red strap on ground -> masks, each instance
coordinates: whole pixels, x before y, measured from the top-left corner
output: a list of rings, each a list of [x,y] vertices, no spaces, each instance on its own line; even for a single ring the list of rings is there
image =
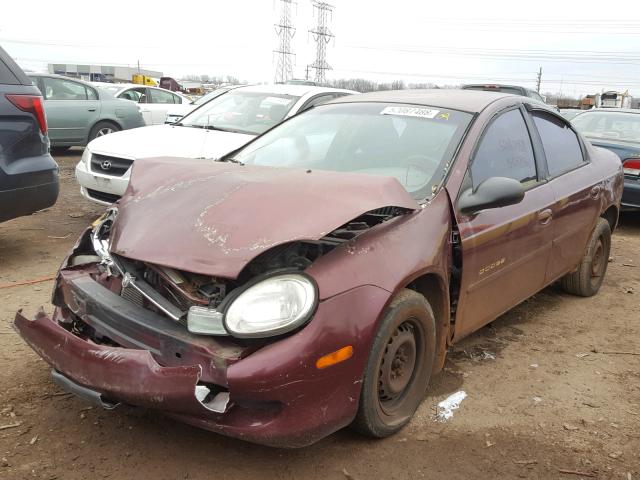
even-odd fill
[[[54,280],[57,277],[54,275],[51,276],[43,277],[35,279],[12,283],[4,284],[0,284],[0,289],[12,288],[13,287],[28,285]]]

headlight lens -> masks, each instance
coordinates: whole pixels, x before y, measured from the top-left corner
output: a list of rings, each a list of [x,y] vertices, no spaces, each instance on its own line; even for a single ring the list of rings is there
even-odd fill
[[[288,332],[304,324],[312,316],[317,300],[316,286],[309,277],[299,274],[282,274],[261,281],[253,285],[241,293],[226,310],[225,319],[225,325],[228,332],[234,336],[242,338],[255,338],[273,336]]]
[[[84,164],[85,165],[89,165],[91,157],[91,153],[88,147],[85,147],[85,148],[81,157],[81,158],[80,162]]]

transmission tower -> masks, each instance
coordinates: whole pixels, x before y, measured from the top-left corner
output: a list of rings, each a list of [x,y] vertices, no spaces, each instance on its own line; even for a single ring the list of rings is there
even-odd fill
[[[277,56],[277,64],[275,74],[275,83],[283,83],[293,77],[293,63],[292,58],[294,54],[291,49],[291,40],[295,34],[296,30],[291,21],[291,7],[294,0],[280,0],[280,21],[274,25],[279,40],[278,49],[273,51]]]
[[[316,43],[316,61],[308,66],[315,69],[315,81],[319,84],[325,83],[326,79],[326,71],[332,68],[328,63],[326,59],[327,53],[327,45],[334,36],[328,27],[328,17],[332,14],[334,7],[328,3],[316,0],[312,0],[314,12],[317,16],[317,26],[313,29],[308,31],[313,35],[313,38]]]

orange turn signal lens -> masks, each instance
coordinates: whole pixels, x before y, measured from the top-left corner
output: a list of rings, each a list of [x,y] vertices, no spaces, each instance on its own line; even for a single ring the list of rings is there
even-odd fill
[[[342,348],[319,358],[316,362],[316,368],[323,369],[344,361],[352,357],[353,353],[353,347],[349,345]]]

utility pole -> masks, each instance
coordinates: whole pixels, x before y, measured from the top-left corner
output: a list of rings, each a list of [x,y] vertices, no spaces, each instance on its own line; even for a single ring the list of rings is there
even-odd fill
[[[291,10],[292,0],[280,0],[280,18],[279,23],[275,24],[275,30],[279,40],[278,49],[273,51],[277,56],[277,62],[275,74],[275,83],[283,83],[293,77],[293,63],[291,57],[295,55],[292,51],[291,46],[291,40],[295,34],[296,30],[291,21]]]
[[[334,36],[328,27],[328,17],[333,11],[334,7],[328,3],[317,0],[312,0],[313,8],[318,20],[316,27],[308,32],[313,35],[316,46],[316,59],[314,63],[308,66],[315,69],[315,81],[319,84],[324,84],[326,81],[326,71],[332,68],[327,62],[326,57],[327,51],[326,47],[329,42]]]
[[[540,67],[537,76],[537,91],[539,94],[540,90],[541,84],[542,71],[542,67]]]

